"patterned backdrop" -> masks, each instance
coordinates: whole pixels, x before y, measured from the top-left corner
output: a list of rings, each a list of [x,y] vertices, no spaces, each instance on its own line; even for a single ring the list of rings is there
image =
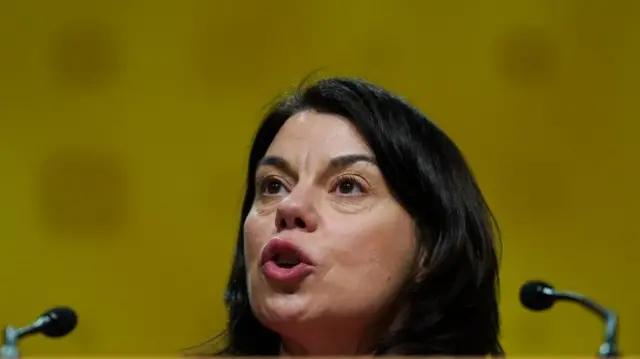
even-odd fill
[[[576,306],[561,304],[548,313],[529,313],[518,304],[518,288],[526,279],[543,278],[562,288],[579,290],[618,310],[621,316],[621,343],[624,354],[640,354],[640,231],[638,223],[640,96],[640,3],[632,1],[559,0],[419,1],[325,0],[321,1],[1,0],[0,5],[0,276],[0,324],[26,324],[47,307],[60,304],[73,306],[80,315],[79,329],[63,341],[34,338],[23,343],[24,354],[170,354],[206,340],[224,327],[222,296],[238,220],[247,150],[265,105],[309,74],[362,76],[403,94],[443,127],[464,150],[499,220],[503,234],[502,301],[505,348],[511,354],[594,354],[603,334],[599,320]]]

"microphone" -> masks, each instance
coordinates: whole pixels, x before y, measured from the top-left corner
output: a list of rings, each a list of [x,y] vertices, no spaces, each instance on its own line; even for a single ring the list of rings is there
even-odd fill
[[[577,303],[588,309],[603,319],[605,323],[605,329],[604,340],[599,349],[598,353],[601,358],[616,357],[620,355],[617,346],[618,324],[618,317],[615,312],[600,305],[586,296],[573,292],[555,290],[553,286],[543,281],[528,281],[520,288],[520,300],[522,305],[533,311],[543,311],[551,308],[557,300],[564,300]]]
[[[75,329],[77,322],[77,316],[73,309],[66,307],[57,307],[47,311],[37,318],[35,322],[26,327],[20,328],[15,328],[8,326],[4,328],[3,343],[0,353],[0,358],[5,359],[15,359],[20,357],[18,346],[19,340],[23,338],[34,334],[39,333],[51,338],[57,338],[65,336]]]

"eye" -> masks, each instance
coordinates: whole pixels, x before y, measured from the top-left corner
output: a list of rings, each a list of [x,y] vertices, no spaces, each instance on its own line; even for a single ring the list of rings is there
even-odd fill
[[[338,195],[349,196],[358,196],[364,194],[365,192],[364,186],[353,176],[344,176],[337,181],[333,189]]]
[[[284,184],[280,180],[273,178],[268,178],[261,181],[259,185],[260,193],[266,196],[276,196],[282,194],[282,191],[286,191]]]

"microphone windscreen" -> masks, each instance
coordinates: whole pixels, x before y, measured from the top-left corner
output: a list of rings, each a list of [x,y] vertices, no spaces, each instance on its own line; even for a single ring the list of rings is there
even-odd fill
[[[545,293],[545,289],[553,290],[553,287],[549,284],[542,281],[529,281],[522,286],[520,290],[520,300],[523,306],[534,311],[542,311],[551,308],[556,298],[551,294]]]
[[[77,324],[77,316],[73,309],[66,307],[56,307],[44,313],[41,317],[48,317],[50,320],[40,328],[40,332],[49,337],[61,337],[67,335],[73,330],[74,330]]]

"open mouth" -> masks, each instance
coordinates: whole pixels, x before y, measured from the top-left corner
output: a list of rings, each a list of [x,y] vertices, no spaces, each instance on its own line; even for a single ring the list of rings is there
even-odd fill
[[[314,270],[314,265],[302,250],[299,249],[292,241],[280,238],[276,238],[269,241],[263,250],[261,259],[262,271],[266,277],[279,282],[290,283],[298,283],[311,274]]]
[[[274,254],[272,260],[278,267],[285,268],[292,268],[296,266],[302,262],[298,253],[291,252],[287,252],[279,253]]]
[[[278,267],[288,269],[293,268],[302,264],[313,265],[313,264],[304,252],[303,252],[291,241],[277,238],[270,241],[263,250],[261,260],[261,264],[264,265],[268,263],[274,264]]]

